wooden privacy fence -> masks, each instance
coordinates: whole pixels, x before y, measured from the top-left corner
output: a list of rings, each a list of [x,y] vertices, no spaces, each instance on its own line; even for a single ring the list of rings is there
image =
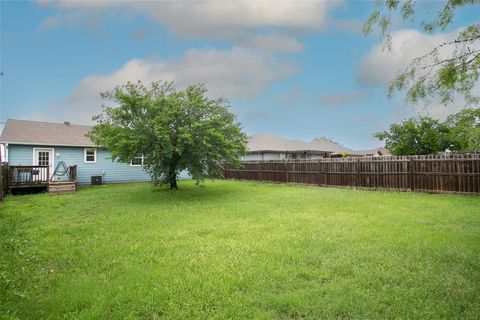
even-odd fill
[[[450,154],[452,155],[372,157],[346,158],[328,158],[316,160],[270,161],[244,161],[239,169],[233,168],[227,164],[223,165],[225,179],[252,180],[307,184],[325,186],[340,186],[375,189],[392,189],[404,191],[410,190],[439,193],[480,194],[480,154]]]

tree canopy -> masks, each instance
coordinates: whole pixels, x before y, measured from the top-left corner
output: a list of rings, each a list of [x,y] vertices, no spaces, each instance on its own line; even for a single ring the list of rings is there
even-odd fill
[[[410,118],[405,120],[398,124],[392,124],[388,130],[379,132],[375,134],[378,139],[385,142],[385,146],[392,154],[399,155],[411,155],[434,154],[448,150],[458,152],[476,152],[480,151],[480,109],[476,109],[470,108],[450,116],[443,122],[430,117]]]
[[[111,152],[113,160],[130,163],[135,159],[141,159],[145,170],[155,183],[169,183],[171,188],[177,188],[177,178],[179,173],[185,169],[197,182],[202,182],[209,172],[218,170],[218,162],[225,160],[235,165],[239,163],[241,156],[245,154],[247,138],[234,116],[229,110],[229,105],[224,98],[211,99],[206,96],[207,89],[202,85],[192,85],[182,91],[176,90],[172,82],[154,82],[148,85],[138,82],[118,86],[112,91],[103,93],[102,97],[114,105],[103,106],[103,112],[92,119],[97,123],[89,133],[89,137],[100,147],[106,148]]]
[[[475,152],[480,151],[480,109],[468,108],[470,109],[465,109],[458,113],[450,115],[445,122],[450,129],[451,140],[455,141],[455,143],[457,150],[465,152]]]
[[[434,98],[439,98],[445,105],[454,100],[457,95],[464,96],[467,106],[473,106],[480,101],[479,92],[474,92],[480,76],[480,23],[476,22],[460,30],[454,39],[447,42],[438,43],[432,50],[414,59],[404,70],[400,70],[389,86],[389,96],[395,91],[407,91],[407,101],[414,103],[421,101],[429,102]],[[441,3],[441,8],[434,16],[421,21],[421,27],[425,32],[432,33],[436,31],[443,31],[453,22],[458,9],[465,6],[473,6],[479,9],[480,0],[449,0],[438,2],[425,2],[410,0],[382,0],[377,2],[377,7],[370,16],[363,29],[365,34],[369,34],[376,28],[380,29],[381,35],[384,42],[384,48],[390,49],[392,40],[390,28],[392,24],[392,20],[399,16],[404,20],[413,20],[415,16],[422,14],[417,10],[420,5],[430,6]]]

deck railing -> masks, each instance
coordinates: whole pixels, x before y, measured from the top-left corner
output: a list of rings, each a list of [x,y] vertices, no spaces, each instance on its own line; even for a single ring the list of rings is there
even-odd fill
[[[77,165],[73,165],[75,166],[71,166],[69,167],[70,175],[70,181],[76,181],[77,179]]]
[[[53,178],[49,166],[9,166],[6,163],[4,167],[4,175],[5,189],[36,187],[48,187]],[[62,182],[70,181],[71,182],[77,182],[77,165],[69,166],[65,178],[61,179]]]
[[[50,173],[49,166],[35,166],[8,166],[8,185],[11,186],[44,185],[48,184]]]

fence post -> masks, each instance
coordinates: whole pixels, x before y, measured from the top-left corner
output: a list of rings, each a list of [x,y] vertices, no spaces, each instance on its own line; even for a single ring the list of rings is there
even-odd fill
[[[322,185],[321,180],[322,176],[321,175],[321,159],[319,159],[318,162],[318,185]]]
[[[413,191],[415,190],[414,185],[414,180],[413,178],[414,174],[413,165],[414,159],[411,157],[409,157],[409,160],[407,164],[408,168],[409,175],[408,173],[409,187],[411,191]]]
[[[286,159],[284,163],[285,167],[285,182],[288,183],[288,174],[287,165],[287,161]]]
[[[259,171],[258,169],[259,173],[259,180],[262,181],[262,165],[263,161],[261,159],[259,162]]]
[[[356,171],[355,180],[355,186],[357,187],[361,185],[360,180],[360,169],[361,165],[360,161],[360,157],[359,156],[356,160],[355,167]]]

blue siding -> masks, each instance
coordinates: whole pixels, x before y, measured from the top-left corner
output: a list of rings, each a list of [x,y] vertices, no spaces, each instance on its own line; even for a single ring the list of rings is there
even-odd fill
[[[9,164],[14,165],[33,165],[33,148],[32,146],[10,145],[8,147],[8,160]]]
[[[64,161],[67,166],[77,165],[77,178],[79,183],[84,184],[89,184],[91,175],[102,175],[105,183],[142,181],[149,181],[150,177],[146,174],[140,166],[131,166],[128,164],[116,162],[112,162],[110,153],[106,150],[102,149],[97,149],[97,154],[96,163],[84,163],[84,147],[78,147],[32,146],[18,145],[9,145],[8,149],[9,165],[33,165],[33,148],[54,148],[54,164],[57,165],[59,161]],[[181,173],[180,178],[188,178],[187,173]]]

